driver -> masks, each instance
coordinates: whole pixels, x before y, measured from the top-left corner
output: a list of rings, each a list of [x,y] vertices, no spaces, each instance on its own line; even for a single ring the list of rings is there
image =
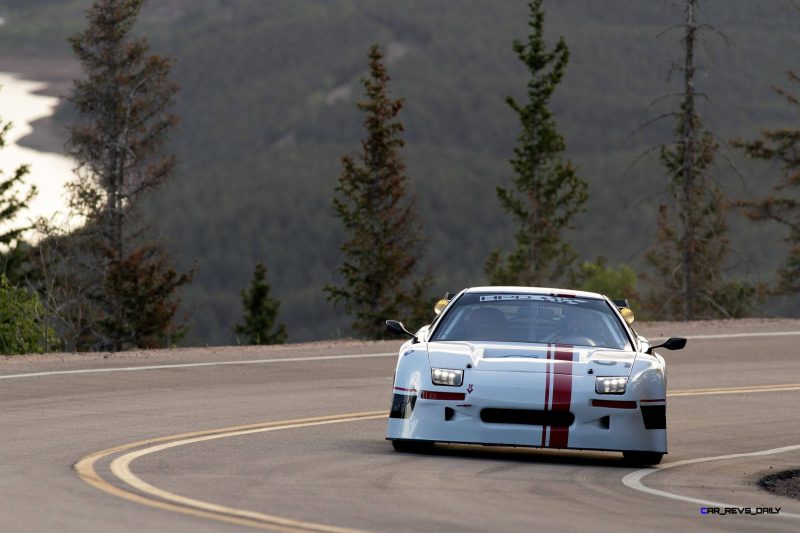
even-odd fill
[[[570,344],[581,344],[585,345],[596,346],[596,341],[592,338],[594,330],[590,314],[584,310],[574,306],[562,305],[560,318],[557,324],[557,334],[554,340],[561,343]]]
[[[503,338],[505,330],[507,326],[507,320],[504,313],[497,308],[485,306],[481,306],[472,310],[467,319],[470,340],[499,340]]]

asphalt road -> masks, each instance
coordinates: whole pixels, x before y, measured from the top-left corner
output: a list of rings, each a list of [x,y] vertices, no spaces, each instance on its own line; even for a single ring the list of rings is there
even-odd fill
[[[669,362],[669,453],[659,469],[640,470],[626,466],[617,453],[442,446],[425,455],[395,453],[384,439],[394,359],[399,342],[318,344],[271,348],[196,349],[116,355],[38,356],[0,360],[0,531],[245,531],[248,527],[308,531],[530,531],[534,529],[573,531],[671,531],[692,527],[720,530],[800,531],[800,501],[770,495],[755,486],[760,475],[800,465],[800,321],[776,323],[723,323],[642,327],[653,335],[689,333],[693,337],[684,351],[663,353]],[[745,507],[781,507],[779,516],[701,515],[700,508],[716,503]]]

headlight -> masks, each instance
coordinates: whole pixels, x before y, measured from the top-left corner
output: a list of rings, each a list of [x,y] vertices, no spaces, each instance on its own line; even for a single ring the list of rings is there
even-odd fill
[[[433,368],[431,370],[432,381],[434,385],[453,386],[461,386],[463,382],[463,370]]]
[[[597,394],[624,394],[628,380],[628,377],[601,377],[596,377],[595,389]]]

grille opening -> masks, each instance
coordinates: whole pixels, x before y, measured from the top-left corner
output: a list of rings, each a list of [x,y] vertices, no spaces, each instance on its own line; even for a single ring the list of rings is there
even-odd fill
[[[574,416],[571,412],[515,409],[488,408],[482,410],[480,414],[482,421],[487,423],[533,425],[559,427],[569,427],[574,421]]]
[[[446,407],[444,411],[444,415],[445,421],[449,421],[452,420],[455,414],[455,410],[453,408],[447,407]]]
[[[394,393],[392,403],[390,414],[390,418],[406,419],[410,417],[415,405],[416,399],[416,395],[407,395]]]
[[[644,425],[646,429],[666,429],[666,405],[650,406],[646,406],[642,405],[641,409]]]

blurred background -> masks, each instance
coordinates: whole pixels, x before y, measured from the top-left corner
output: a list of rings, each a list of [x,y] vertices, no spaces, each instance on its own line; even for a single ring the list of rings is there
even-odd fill
[[[181,120],[169,147],[180,158],[176,174],[147,206],[179,269],[197,269],[193,282],[182,289],[182,311],[189,319],[188,344],[230,344],[242,311],[240,290],[248,284],[256,261],[264,261],[292,342],[349,336],[349,318],[333,309],[321,289],[333,281],[344,233],[330,206],[342,155],[359,152],[363,117],[356,108],[369,45],[377,42],[386,52],[392,96],[406,99],[400,118],[405,126],[403,156],[427,237],[424,264],[435,275],[431,297],[486,282],[483,266],[489,251],[511,247],[514,229],[495,196],[495,187],[509,185],[511,153],[519,126],[504,97],[524,95],[527,72],[511,49],[511,40],[527,36],[527,9],[523,1],[253,0],[159,0],[146,3],[135,32],[150,39],[153,51],[175,60],[171,78],[180,86],[175,110]],[[681,76],[672,68],[681,58],[680,31],[683,3],[670,1],[576,0],[545,3],[548,41],[564,37],[572,55],[551,105],[579,176],[589,183],[589,201],[568,238],[582,261],[603,256],[610,265],[626,264],[643,273],[645,253],[654,241],[658,205],[666,198],[667,178],[653,147],[670,140],[673,119],[645,123],[677,107],[669,95],[680,88]],[[797,67],[795,53],[800,43],[800,11],[790,0],[706,0],[696,18],[722,32],[705,32],[697,60],[705,66],[698,79],[701,116],[720,141],[755,138],[761,128],[797,127],[796,111],[770,88],[786,84],[786,72]],[[65,127],[74,113],[63,100],[81,71],[66,38],[83,28],[89,0],[0,0],[0,116],[9,121],[25,104],[35,108],[13,120],[25,135],[9,144],[19,144],[40,189],[56,199],[70,163],[43,160],[64,152]],[[769,223],[754,225],[732,210],[730,220],[733,251],[729,274],[755,282],[771,282],[785,258],[784,230]],[[775,182],[776,168],[746,161],[740,152],[724,147],[713,174],[731,199],[766,195]],[[759,313],[768,316],[800,315],[800,302],[785,297],[767,299]],[[46,217],[59,209],[55,200],[33,207]],[[33,131],[23,130],[29,116]]]

